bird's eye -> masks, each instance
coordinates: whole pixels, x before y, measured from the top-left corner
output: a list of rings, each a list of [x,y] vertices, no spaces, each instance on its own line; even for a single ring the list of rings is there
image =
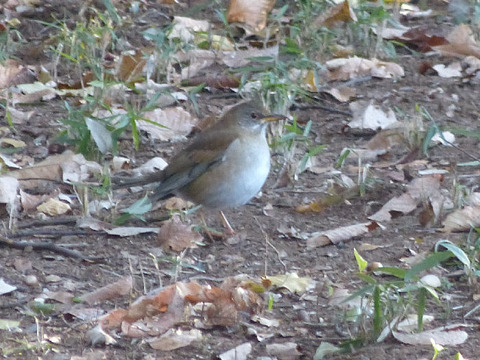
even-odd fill
[[[258,115],[256,113],[252,112],[251,114],[251,118],[253,119],[257,119]]]

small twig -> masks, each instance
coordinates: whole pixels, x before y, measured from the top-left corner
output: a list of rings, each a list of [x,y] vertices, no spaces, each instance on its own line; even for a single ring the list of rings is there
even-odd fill
[[[295,109],[302,110],[319,109],[327,111],[333,113],[335,113],[351,117],[353,115],[349,112],[348,112],[341,110],[336,109],[331,107],[320,105],[309,105],[301,106],[295,105]]]
[[[225,278],[221,278],[213,277],[202,275],[197,275],[195,276],[189,277],[188,280],[192,281],[196,281],[200,280],[216,282],[222,282],[226,279]]]
[[[471,317],[469,316],[476,312],[480,309],[480,304],[478,305],[477,305],[472,309],[465,314],[464,317],[465,318]]]
[[[24,222],[18,224],[16,228],[22,229],[20,228],[41,227],[49,226],[64,225],[75,225],[77,221],[78,217],[74,217],[72,216],[70,217],[54,218],[42,220],[37,220],[37,219],[29,221],[22,221]]]
[[[80,229],[74,230],[66,230],[62,231],[58,229],[47,229],[45,230],[35,230],[18,232],[8,236],[11,238],[29,237],[34,236],[47,236],[56,237],[67,236],[80,235],[84,236],[93,233],[90,231]]]
[[[281,260],[279,251],[276,249],[274,245],[270,242],[270,238],[266,232],[263,229],[260,223],[257,218],[258,217],[253,216],[263,235],[265,239],[266,244],[270,246],[276,253],[278,257],[278,261],[283,265],[285,272],[287,272],[287,267],[285,263]],[[264,271],[266,277],[267,275],[267,245],[265,248],[265,267]]]
[[[6,304],[0,304],[0,309],[10,309],[14,308],[18,306],[22,306],[28,303],[28,300],[20,300],[15,302]]]
[[[34,250],[44,250],[51,251],[58,254],[73,258],[80,259],[83,261],[87,261],[91,262],[102,259],[104,258],[100,257],[88,257],[75,250],[66,249],[55,244],[50,242],[44,242],[22,241],[16,241],[5,237],[0,234],[0,245],[23,250],[27,248],[31,248]]]
[[[452,143],[449,141],[445,139],[443,139],[445,142],[454,148],[458,151],[462,153],[468,157],[475,161],[480,162],[480,158],[474,155],[473,155],[462,149],[458,146],[456,144]]]
[[[212,99],[220,99],[235,98],[239,98],[240,96],[239,94],[235,93],[226,93],[224,94],[212,95],[207,98]]]

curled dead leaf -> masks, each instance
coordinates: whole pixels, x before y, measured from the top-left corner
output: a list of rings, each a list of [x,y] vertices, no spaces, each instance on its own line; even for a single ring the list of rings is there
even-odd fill
[[[380,227],[380,226],[376,221],[372,221],[372,222],[356,224],[348,226],[341,227],[334,229],[322,232],[315,234],[307,240],[307,247],[310,248],[319,247],[331,244],[336,244],[340,242],[344,242],[352,239],[359,236],[370,232]]]
[[[71,209],[70,205],[64,202],[57,199],[50,198],[45,202],[36,207],[38,211],[51,216],[61,215],[71,211]]]
[[[444,226],[441,230],[444,232],[452,232],[467,231],[474,227],[480,227],[480,207],[474,206],[466,206],[462,209],[459,209],[449,214],[446,218],[443,223]]]
[[[324,12],[313,21],[313,25],[316,27],[326,27],[330,28],[337,23],[342,22],[348,22],[350,21],[355,22],[358,20],[353,10],[350,6],[349,1],[345,1],[332,7]]]
[[[227,21],[230,23],[239,23],[251,32],[257,33],[264,29],[266,25],[268,13],[272,10],[276,0],[231,0],[227,15]]]
[[[114,283],[105,286],[92,292],[80,296],[80,299],[85,302],[92,305],[98,303],[108,300],[112,300],[118,298],[116,297],[123,296],[129,294],[132,288],[133,284],[133,280],[131,276],[128,276],[121,279]]]
[[[160,230],[158,234],[158,238],[161,243],[166,247],[170,248],[175,251],[182,251],[188,248],[193,248],[197,246],[196,244],[204,240],[200,233],[192,230],[190,226],[184,225],[178,215],[174,217],[168,221],[164,223]]]

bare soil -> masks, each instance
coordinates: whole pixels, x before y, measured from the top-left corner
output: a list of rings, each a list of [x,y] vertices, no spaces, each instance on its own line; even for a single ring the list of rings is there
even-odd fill
[[[252,359],[267,355],[266,344],[295,341],[304,359],[311,359],[320,343],[326,341],[337,344],[359,334],[358,330],[342,321],[342,311],[327,305],[330,286],[347,288],[353,291],[363,285],[356,275],[357,267],[353,253],[363,242],[381,246],[361,254],[369,261],[378,261],[385,265],[403,267],[400,258],[431,249],[438,240],[445,238],[463,246],[468,234],[443,234],[436,231],[436,227],[424,228],[418,222],[419,209],[414,213],[394,219],[385,230],[379,230],[345,243],[307,250],[305,240],[290,237],[278,230],[291,227],[303,233],[311,233],[365,221],[389,199],[402,193],[406,182],[394,182],[378,176],[376,185],[361,196],[331,207],[320,213],[297,213],[296,206],[318,199],[325,192],[332,177],[330,173],[317,175],[307,171],[286,187],[275,188],[283,162],[281,156],[274,156],[272,171],[261,195],[242,208],[224,212],[236,230],[245,236],[237,241],[204,239],[206,246],[188,250],[180,261],[204,269],[203,273],[187,267],[178,268],[172,263],[159,263],[160,269],[155,269],[151,253],[176,258],[180,254],[163,249],[155,235],[121,238],[93,233],[68,235],[68,231],[78,230],[74,226],[46,227],[37,225],[17,230],[26,234],[20,239],[41,241],[38,231],[47,229],[62,235],[53,237],[56,244],[76,249],[86,256],[103,257],[101,262],[86,262],[45,251],[21,250],[3,247],[0,252],[0,277],[19,289],[9,294],[0,296],[0,319],[20,320],[22,333],[0,330],[0,348],[9,349],[27,343],[39,346],[6,356],[13,359],[210,359],[245,342],[253,345]],[[48,316],[33,316],[27,305],[45,289],[53,291],[68,290],[67,285],[74,284],[74,293],[81,294],[102,287],[130,274],[134,277],[135,283],[132,295],[100,305],[105,311],[127,306],[134,299],[148,291],[174,282],[194,279],[203,284],[218,284],[223,278],[243,273],[255,276],[278,274],[294,271],[315,280],[317,285],[307,298],[286,292],[276,299],[272,310],[265,312],[264,316],[281,321],[279,327],[262,329],[269,337],[261,342],[246,333],[250,324],[248,319],[233,327],[218,327],[205,331],[201,342],[170,352],[154,351],[146,342],[119,337],[116,346],[91,347],[84,334],[93,324],[54,313]],[[386,107],[395,107],[408,114],[413,114],[417,104],[425,107],[441,128],[454,128],[478,131],[480,91],[477,84],[459,79],[444,79],[434,74],[420,75],[417,68],[426,59],[420,54],[399,56],[398,62],[405,67],[405,76],[397,81],[372,79],[355,85],[360,98],[371,99]],[[464,320],[462,316],[476,305],[471,296],[474,291],[461,276],[448,279],[453,287],[444,290],[442,307],[429,300],[426,312],[435,316],[435,326],[464,322],[475,326],[467,330],[469,338],[464,344],[446,349],[439,358],[450,359],[459,351],[467,359],[479,358],[480,339],[477,316]],[[301,120],[312,120],[317,143],[327,146],[317,158],[317,166],[333,166],[343,148],[360,146],[368,141],[372,136],[343,131],[349,118],[323,109],[293,110]],[[48,145],[61,127],[58,120],[65,115],[62,99],[34,105],[35,116],[26,123],[15,127],[15,136],[29,144],[22,155],[29,154],[39,160],[48,156]],[[429,166],[449,170],[441,186],[450,193],[458,183],[470,188],[477,185],[478,168],[456,168],[454,164],[472,160],[465,153],[478,157],[479,147],[476,138],[457,136],[458,149],[440,146],[429,149]],[[362,346],[351,354],[331,356],[330,359],[432,359],[432,346],[414,346],[402,344],[391,337],[381,343]],[[133,152],[130,140],[126,139],[121,144],[122,154],[135,159],[137,166],[154,156],[170,156],[178,145],[156,144],[144,139],[139,152]],[[229,95],[229,91],[202,92],[198,100],[202,116],[218,115],[218,110],[239,100],[222,98],[217,95]],[[324,96],[321,105],[349,112],[348,107]],[[13,266],[18,259],[31,261],[33,267],[24,274]],[[208,225],[222,229],[216,214],[206,213]],[[60,342],[41,346],[38,340],[44,333],[50,340],[57,336]],[[40,283],[36,286],[26,286],[25,275],[35,275]],[[36,215],[22,213],[16,223],[20,226]],[[390,157],[399,160],[410,152],[405,147]],[[199,215],[191,215],[184,221],[195,224],[200,223]],[[0,219],[5,230],[9,221],[8,215],[4,213]],[[456,105],[453,117],[447,117],[446,112],[450,105]],[[433,57],[427,61],[442,63],[450,60]],[[61,281],[47,282],[50,275],[58,275]],[[78,206],[72,215],[80,217],[82,212]],[[271,204],[274,210],[262,211],[267,204]],[[62,190],[71,192],[66,185]]]

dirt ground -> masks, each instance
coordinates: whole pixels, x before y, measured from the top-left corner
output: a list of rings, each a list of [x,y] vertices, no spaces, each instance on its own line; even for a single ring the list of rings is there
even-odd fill
[[[292,228],[306,234],[362,222],[391,198],[402,193],[407,180],[395,182],[377,175],[376,184],[364,194],[328,208],[320,213],[297,213],[296,206],[316,200],[324,193],[334,176],[330,173],[316,174],[306,171],[284,188],[275,187],[283,163],[281,155],[273,157],[272,171],[261,195],[239,209],[224,211],[236,231],[245,235],[233,241],[204,237],[205,246],[187,250],[180,262],[194,266],[176,266],[173,260],[154,266],[152,254],[174,259],[180,254],[163,249],[155,235],[142,235],[125,238],[101,235],[92,231],[82,235],[67,233],[77,230],[74,226],[46,227],[35,224],[22,228],[33,216],[21,213],[17,221],[18,231],[24,234],[20,240],[42,240],[36,234],[43,229],[62,233],[52,239],[57,244],[80,251],[83,255],[102,257],[103,261],[90,263],[45,251],[30,251],[2,247],[0,251],[0,278],[17,287],[16,291],[0,297],[0,319],[21,320],[21,332],[0,331],[0,349],[24,348],[20,353],[13,353],[6,358],[14,359],[211,359],[245,342],[252,343],[251,359],[267,358],[266,344],[296,342],[302,359],[311,359],[320,343],[326,341],[336,344],[356,335],[356,330],[342,321],[342,311],[328,305],[329,287],[342,287],[353,291],[361,287],[353,250],[363,243],[379,245],[375,250],[361,253],[369,262],[377,261],[385,265],[403,267],[400,258],[431,249],[439,239],[448,239],[462,246],[468,234],[444,234],[436,231],[439,225],[424,229],[418,222],[419,209],[413,213],[397,217],[382,230],[377,230],[348,242],[307,250],[305,240],[286,235],[281,229]],[[112,283],[124,276],[132,275],[135,282],[131,295],[100,305],[104,311],[125,307],[139,296],[157,287],[178,281],[195,280],[203,284],[218,284],[224,277],[245,274],[256,276],[280,274],[293,271],[317,281],[315,288],[302,296],[280,291],[272,309],[264,312],[263,316],[280,321],[280,327],[260,329],[267,335],[265,340],[259,341],[247,331],[253,324],[247,319],[232,327],[217,327],[203,331],[203,339],[187,347],[169,352],[154,351],[146,342],[119,337],[117,345],[94,347],[89,345],[85,335],[92,323],[54,313],[49,316],[34,315],[27,305],[45,289],[53,291],[70,290],[67,286],[74,284],[74,294],[82,294]],[[398,62],[405,67],[405,76],[397,80],[371,80],[354,84],[361,99],[375,99],[376,103],[412,114],[417,104],[428,110],[439,127],[478,131],[480,93],[478,84],[457,78],[447,79],[431,74],[420,75],[417,68],[426,58],[420,54],[399,55]],[[465,279],[460,276],[449,278],[452,287],[442,290],[443,307],[429,300],[426,313],[435,315],[435,326],[464,322],[474,326],[466,330],[470,336],[464,344],[449,347],[438,358],[451,360],[458,351],[467,359],[479,358],[480,339],[477,315],[464,320],[462,316],[476,305]],[[336,162],[342,149],[364,145],[372,136],[345,131],[344,126],[351,118],[323,109],[294,109],[300,120],[312,120],[315,143],[327,146],[316,158],[318,167],[330,167]],[[457,136],[456,143],[461,150],[440,145],[429,150],[428,166],[448,170],[441,187],[451,193],[457,182],[471,189],[477,185],[478,169],[473,167],[455,168],[456,163],[471,161],[466,152],[478,158],[479,147],[476,137]],[[64,115],[63,98],[35,105],[35,115],[26,124],[16,126],[15,135],[29,145],[24,151],[41,159],[48,156],[48,144],[61,127],[58,120]],[[432,346],[405,345],[390,337],[383,342],[360,347],[351,354],[333,355],[328,359],[430,359],[433,355]],[[155,144],[147,140],[143,141],[139,152],[134,152],[129,141],[124,140],[121,153],[135,159],[137,166],[154,156],[170,156],[179,145]],[[226,98],[230,91],[202,92],[197,100],[202,116],[219,115],[213,112],[239,100]],[[348,105],[338,103],[325,96],[320,98],[320,105],[348,112]],[[222,228],[216,214],[206,212],[206,221],[211,227]],[[15,264],[19,260],[32,262],[33,268],[24,273],[16,269]],[[392,155],[389,160],[400,160],[409,153],[405,147]],[[8,234],[9,217],[4,213],[0,219],[4,234]],[[35,286],[25,285],[25,275],[35,275],[39,283]],[[199,216],[195,214],[187,216],[186,223],[200,224]],[[45,335],[49,339],[60,339],[58,343],[52,340],[41,346],[38,339]],[[451,118],[445,114],[452,103],[456,107]],[[446,59],[431,57],[429,61],[439,63]],[[58,275],[59,281],[50,281],[52,275]],[[187,322],[182,327],[188,330],[193,325]],[[271,210],[263,211],[267,204],[273,205]],[[80,207],[72,215],[81,216]]]

